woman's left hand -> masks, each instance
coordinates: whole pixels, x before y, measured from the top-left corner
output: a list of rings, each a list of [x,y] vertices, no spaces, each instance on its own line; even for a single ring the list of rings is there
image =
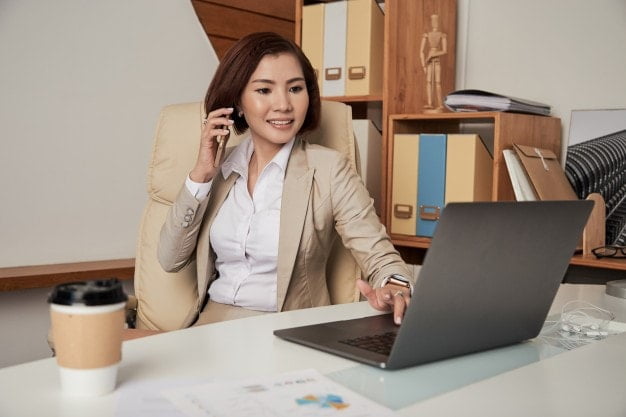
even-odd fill
[[[381,311],[388,311],[393,310],[394,318],[394,322],[398,325],[400,325],[406,309],[410,302],[411,294],[410,289],[404,287],[391,284],[385,285],[384,287],[375,289],[364,280],[358,280],[357,285],[362,295],[367,298],[370,305],[374,308]]]

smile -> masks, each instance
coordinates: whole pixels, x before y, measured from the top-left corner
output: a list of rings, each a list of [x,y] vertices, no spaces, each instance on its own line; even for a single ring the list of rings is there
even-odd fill
[[[276,127],[288,126],[289,125],[293,123],[293,120],[269,120],[268,122],[272,125]]]

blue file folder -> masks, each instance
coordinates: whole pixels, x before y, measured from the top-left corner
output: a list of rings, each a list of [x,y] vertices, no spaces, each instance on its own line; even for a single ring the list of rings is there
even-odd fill
[[[419,146],[417,210],[417,216],[416,235],[421,236],[432,237],[434,233],[440,214],[445,202],[446,150],[446,134],[420,134]]]

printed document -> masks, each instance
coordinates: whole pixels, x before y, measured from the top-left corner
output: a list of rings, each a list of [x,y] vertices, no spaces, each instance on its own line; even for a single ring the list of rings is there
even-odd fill
[[[236,381],[224,381],[184,387],[164,391],[163,395],[173,403],[178,410],[191,417],[302,417],[325,416],[360,417],[386,417],[395,415],[392,411],[356,393],[333,381],[314,370],[306,370],[265,377],[259,377]]]

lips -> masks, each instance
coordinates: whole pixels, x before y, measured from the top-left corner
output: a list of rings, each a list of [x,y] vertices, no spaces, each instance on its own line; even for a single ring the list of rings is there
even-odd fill
[[[294,122],[293,119],[289,119],[287,120],[268,120],[268,121],[272,126],[277,127],[285,127],[290,125]]]

